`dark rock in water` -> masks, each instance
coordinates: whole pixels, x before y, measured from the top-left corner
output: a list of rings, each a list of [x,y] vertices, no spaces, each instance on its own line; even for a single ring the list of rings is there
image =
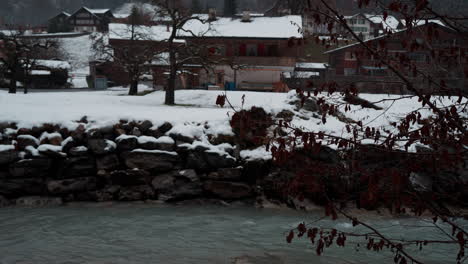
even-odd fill
[[[150,183],[152,179],[150,173],[144,170],[138,169],[133,169],[131,170],[125,170],[113,171],[110,176],[111,183],[114,185],[125,186],[145,185]]]
[[[210,180],[225,181],[241,181],[242,177],[242,171],[243,171],[242,167],[237,167],[239,168],[225,168],[219,169],[215,172],[209,173],[205,178]]]
[[[77,193],[96,190],[97,188],[97,182],[96,178],[90,177],[86,177],[82,178],[70,179],[64,180],[52,181],[48,182],[47,187],[50,193],[58,195],[61,195],[73,193]]]
[[[153,188],[158,192],[159,196],[159,200],[166,201],[173,201],[178,200],[189,199],[197,197],[202,195],[203,191],[201,187],[200,179],[194,170],[183,170],[181,171],[176,171],[174,172],[156,176],[152,182]]]
[[[243,174],[242,178],[248,182],[251,183],[255,183],[257,180],[262,179],[267,176],[270,172],[272,165],[271,159],[270,161],[260,160],[250,160],[246,162],[245,162],[243,166]]]
[[[58,168],[57,177],[63,179],[80,177],[87,176],[96,175],[96,165],[95,159],[91,156],[82,156],[80,157],[74,157],[64,160],[60,163]]]
[[[13,162],[19,159],[19,154],[17,151],[13,150],[6,150],[4,151],[0,151],[0,165],[5,165]]]
[[[118,196],[118,200],[123,201],[139,201],[155,199],[155,194],[154,190],[150,187],[146,185],[141,185],[143,186],[136,186],[121,188],[119,193]]]
[[[9,170],[12,177],[17,178],[39,178],[49,176],[52,165],[52,160],[47,158],[41,158],[39,159],[35,159],[21,160],[15,163],[11,164]]]
[[[104,189],[95,191],[94,193],[95,201],[100,202],[112,201],[116,200],[121,188],[120,186],[110,186]]]
[[[3,196],[0,195],[0,208],[6,207],[11,205],[11,203],[8,199]]]
[[[225,199],[242,199],[252,197],[254,194],[252,189],[249,185],[241,183],[232,182],[218,181],[206,181],[203,186],[204,190],[220,198]]]
[[[175,203],[176,205],[183,206],[222,206],[226,207],[230,206],[230,204],[222,200],[218,199],[213,199],[199,198],[195,198],[197,199],[192,199],[180,201]]]
[[[119,159],[117,155],[115,154],[110,154],[112,155],[108,155],[96,158],[97,170],[110,170],[117,169],[120,165]]]
[[[125,163],[128,168],[136,169],[134,168],[140,169],[160,171],[168,171],[172,169],[178,161],[178,157],[177,153],[173,152],[159,151],[150,151],[138,150],[127,153],[124,157]]]
[[[23,197],[16,199],[16,202],[15,202],[17,206],[36,207],[37,207],[58,206],[63,205],[63,201],[61,198],[55,197],[49,197],[33,196],[29,196],[27,197]]]
[[[130,151],[136,149],[138,146],[138,140],[136,136],[132,136],[122,135],[116,139],[117,145],[117,149],[120,151]]]
[[[12,179],[0,180],[0,194],[8,198],[15,198],[23,196],[39,195],[43,195],[47,192],[46,187],[42,179],[34,178],[26,178],[24,179]]]
[[[115,150],[115,143],[112,142],[108,140],[100,138],[93,138],[88,140],[88,146],[89,150],[90,150],[97,155],[103,155],[114,152]]]
[[[32,146],[36,148],[39,144],[39,140],[36,138],[30,135],[21,135],[16,138],[17,143],[18,147],[20,150],[24,150],[27,146]]]
[[[165,134],[173,128],[172,124],[167,122],[164,123],[164,124],[159,127],[158,128],[159,131],[163,134]]]

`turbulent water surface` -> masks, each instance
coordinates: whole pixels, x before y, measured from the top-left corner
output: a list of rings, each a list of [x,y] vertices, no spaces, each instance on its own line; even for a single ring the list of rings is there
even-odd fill
[[[349,239],[347,248],[338,248],[326,249],[324,256],[317,257],[309,241],[299,240],[287,245],[285,238],[288,231],[303,221],[310,222],[322,217],[321,212],[313,213],[305,213],[282,210],[262,210],[250,208],[241,208],[177,206],[173,207],[129,204],[105,206],[78,205],[53,208],[12,208],[0,209],[0,264],[49,264],[60,263],[66,264],[89,263],[103,264],[196,263],[266,263],[393,263],[392,254],[373,253],[362,249],[364,245],[358,245]],[[409,218],[399,219],[386,219],[374,216],[368,217],[368,221],[396,237],[409,238],[422,234],[433,238],[437,236],[424,221]],[[438,247],[427,247],[422,253],[415,251],[416,256],[430,263],[454,263],[453,258],[457,251],[456,247]],[[317,225],[332,227],[348,232],[357,231],[348,221],[319,221]]]

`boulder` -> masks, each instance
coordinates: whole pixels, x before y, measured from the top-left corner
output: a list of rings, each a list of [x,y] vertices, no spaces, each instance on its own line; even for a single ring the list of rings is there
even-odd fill
[[[138,127],[140,131],[144,134],[148,134],[148,133],[153,126],[153,123],[147,120],[144,121],[138,124]]]
[[[150,200],[155,198],[155,194],[154,190],[150,187],[146,185],[142,185],[140,186],[136,186],[121,188],[118,195],[118,200],[123,201],[139,201]]]
[[[72,148],[76,147],[76,143],[73,139],[72,137],[67,137],[62,143],[62,150],[63,152],[68,154]]]
[[[88,148],[84,146],[78,146],[76,147],[72,147],[68,152],[69,155],[74,157],[85,156],[88,154]]]
[[[19,153],[15,150],[13,146],[1,145],[0,146],[0,165],[5,165],[13,162],[19,159]]]
[[[96,190],[97,186],[97,182],[96,178],[90,177],[85,177],[81,178],[52,181],[48,182],[47,187],[48,190],[51,194],[60,195],[70,194]]]
[[[112,170],[116,169],[120,166],[120,162],[118,156],[115,154],[109,154],[111,155],[107,155],[99,157],[96,158],[97,170]]]
[[[252,189],[249,185],[242,183],[230,182],[222,181],[208,181],[203,184],[203,189],[219,198],[231,200],[238,199],[251,198],[254,194]]]
[[[158,192],[159,196],[159,200],[166,201],[174,201],[194,198],[202,195],[203,191],[201,187],[200,179],[194,170],[183,170],[181,171],[176,171],[174,172],[156,176],[152,182],[153,188]]]
[[[165,122],[164,124],[158,127],[158,131],[159,130],[161,134],[165,134],[170,131],[173,127],[171,123]]]
[[[159,150],[150,151],[140,150],[135,150],[124,155],[125,164],[129,168],[136,169],[134,168],[140,169],[160,171],[168,171],[172,169],[179,160],[178,154],[175,152],[157,151]]]
[[[39,207],[58,206],[63,205],[63,201],[61,198],[57,197],[51,197],[31,196],[27,196],[29,197],[25,197],[17,198],[15,202],[17,206],[35,207]]]
[[[110,186],[103,189],[95,191],[94,193],[95,201],[100,202],[114,201],[117,197],[120,191],[121,187],[119,186]]]
[[[138,142],[139,146],[143,149],[150,150],[174,151],[175,147],[175,142],[172,138],[165,136],[158,138],[146,136],[143,136],[138,138]]]
[[[288,110],[283,110],[275,116],[277,117],[275,118],[282,119],[287,122],[291,122],[293,119],[295,114],[292,111]]]
[[[10,165],[9,170],[11,176],[15,178],[40,178],[49,176],[51,174],[52,160],[47,158],[41,158],[39,159],[33,159],[21,160],[17,162]]]
[[[117,145],[117,149],[120,151],[130,151],[136,149],[138,146],[138,137],[134,136],[122,135],[117,138],[116,139]]]
[[[170,133],[169,135],[174,141],[187,143],[192,144],[195,140],[194,138],[177,133]]]
[[[205,152],[205,158],[210,168],[230,168],[236,165],[236,159],[235,159],[231,156],[226,154],[222,154],[213,152]]]
[[[186,163],[186,168],[201,170],[205,170],[210,168],[208,167],[210,167],[208,163],[205,159],[205,156],[203,152],[191,151],[187,154]]]
[[[60,162],[58,166],[57,177],[61,179],[65,179],[72,178],[87,176],[96,175],[96,165],[95,159],[91,156],[83,156],[79,157],[72,157],[64,160]]]
[[[35,148],[39,146],[39,140],[33,136],[29,135],[21,135],[17,137],[17,144],[19,149],[24,151],[27,146],[32,146]]]
[[[34,178],[25,178],[23,179],[8,179],[0,180],[0,195],[4,196],[8,198],[17,198],[23,196],[38,195],[42,195],[46,193],[46,188],[44,183],[42,179]]]
[[[150,173],[144,170],[134,169],[130,170],[123,170],[113,171],[110,175],[110,180],[113,185],[120,186],[132,186],[149,184],[151,181],[151,177]]]
[[[6,207],[11,205],[11,203],[8,199],[3,196],[0,195],[0,208]]]
[[[312,112],[320,112],[321,110],[318,104],[316,99],[312,98],[306,98],[303,102],[302,104],[302,101],[298,96],[296,101],[293,102],[295,102],[296,110],[300,110],[301,109]]]
[[[116,148],[115,143],[109,140],[104,139],[100,138],[93,138],[88,140],[88,149],[90,150],[97,155],[103,155],[108,154],[114,152]]]
[[[48,157],[55,158],[60,159],[58,158],[63,158],[67,156],[66,153],[62,152],[62,148],[63,147],[49,144],[42,144],[44,145],[40,145],[37,149],[39,152],[39,153]]]
[[[242,179],[242,174],[243,170],[241,166],[237,168],[225,168],[219,169],[215,172],[209,173],[205,178],[209,180],[222,181],[241,181]]]

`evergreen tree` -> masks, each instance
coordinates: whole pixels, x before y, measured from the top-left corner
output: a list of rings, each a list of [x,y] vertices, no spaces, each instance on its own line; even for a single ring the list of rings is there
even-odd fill
[[[235,0],[224,0],[224,16],[229,17],[233,17],[236,15],[237,11],[237,1]]]

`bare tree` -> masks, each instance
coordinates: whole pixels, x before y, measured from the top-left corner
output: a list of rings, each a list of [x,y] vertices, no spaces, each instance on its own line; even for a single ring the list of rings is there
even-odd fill
[[[124,68],[124,71],[128,73],[128,79],[130,83],[129,95],[138,95],[138,86],[141,76],[148,70],[148,66],[156,59],[161,52],[160,46],[154,45],[154,32],[151,31],[152,21],[152,16],[136,5],[134,5],[130,15],[127,19],[126,23],[116,24],[114,28],[110,28],[109,36],[105,35],[96,35],[93,44],[93,49],[98,53],[98,57]]]
[[[44,40],[29,38],[25,38],[23,30],[10,29],[0,34],[0,42],[2,42],[3,48],[3,54],[0,58],[1,65],[5,76],[9,81],[9,93],[17,93],[17,81],[23,81],[25,85],[24,93],[27,93],[31,78],[31,71],[35,66],[37,60],[42,52],[57,46],[57,42],[50,40]]]

